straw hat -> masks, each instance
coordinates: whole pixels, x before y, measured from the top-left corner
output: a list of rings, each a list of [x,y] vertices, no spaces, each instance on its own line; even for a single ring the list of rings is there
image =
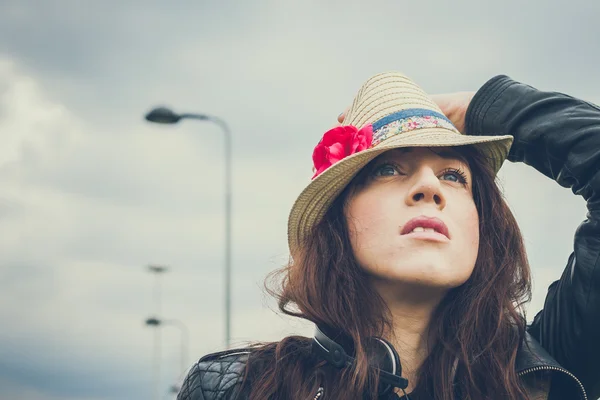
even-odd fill
[[[476,146],[486,157],[495,171],[499,170],[508,154],[512,141],[512,136],[474,136],[461,134],[443,114],[440,109],[421,88],[401,73],[389,72],[376,75],[368,80],[360,89],[342,125],[327,132],[317,146],[313,155],[316,173],[312,180],[295,201],[288,220],[288,243],[292,254],[303,242],[324,216],[331,204],[362,168],[379,155],[391,149],[410,147],[440,147],[470,145]]]

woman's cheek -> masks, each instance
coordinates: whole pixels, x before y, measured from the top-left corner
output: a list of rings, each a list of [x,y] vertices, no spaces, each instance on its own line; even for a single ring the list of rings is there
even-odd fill
[[[471,254],[473,252],[472,257],[474,263],[478,255],[480,231],[479,220],[478,215],[476,210],[472,210],[471,214],[467,219],[466,239],[466,244],[470,250]]]

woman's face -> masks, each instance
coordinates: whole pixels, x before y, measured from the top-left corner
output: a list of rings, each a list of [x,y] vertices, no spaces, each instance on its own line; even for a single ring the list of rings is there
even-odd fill
[[[471,276],[477,256],[479,241],[479,218],[472,194],[472,176],[467,162],[453,148],[409,148],[389,151],[376,159],[365,169],[366,179],[349,197],[345,211],[353,250],[358,263],[369,274],[378,280],[450,289],[461,285]]]

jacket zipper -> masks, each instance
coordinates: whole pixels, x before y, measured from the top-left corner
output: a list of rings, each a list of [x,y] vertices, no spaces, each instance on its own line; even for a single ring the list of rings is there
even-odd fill
[[[528,373],[545,370],[549,370],[562,372],[566,374],[576,381],[579,386],[583,400],[588,400],[588,398],[584,387],[580,380],[574,375],[565,369],[551,366],[537,366],[520,371],[517,375],[522,376]]]
[[[319,387],[316,394],[313,399],[314,400],[318,400],[322,397],[324,392],[324,388],[323,387]]]

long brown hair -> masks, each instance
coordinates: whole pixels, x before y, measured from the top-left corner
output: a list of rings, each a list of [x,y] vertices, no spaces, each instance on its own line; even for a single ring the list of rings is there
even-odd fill
[[[473,178],[473,196],[480,219],[480,239],[477,260],[472,274],[466,283],[449,291],[434,313],[429,329],[435,340],[426,359],[417,372],[418,382],[416,389],[430,398],[440,400],[453,400],[458,392],[461,399],[527,399],[526,394],[520,383],[514,367],[517,351],[525,331],[525,319],[521,306],[531,298],[530,272],[520,230],[495,181],[495,175],[482,155],[471,147],[458,147],[459,152],[469,161]],[[342,331],[352,339],[357,363],[338,371],[310,353],[311,339],[296,336],[288,337],[278,342],[257,346],[251,353],[245,376],[245,390],[251,400],[276,399],[312,399],[320,386],[324,387],[326,399],[350,399],[377,398],[377,374],[368,365],[369,354],[365,351],[366,338],[380,335],[391,326],[390,312],[382,299],[371,286],[367,275],[354,258],[343,208],[352,189],[360,179],[360,174],[335,201],[322,221],[288,265],[272,274],[267,282],[267,291],[278,299],[279,309],[285,314],[301,318]]]

